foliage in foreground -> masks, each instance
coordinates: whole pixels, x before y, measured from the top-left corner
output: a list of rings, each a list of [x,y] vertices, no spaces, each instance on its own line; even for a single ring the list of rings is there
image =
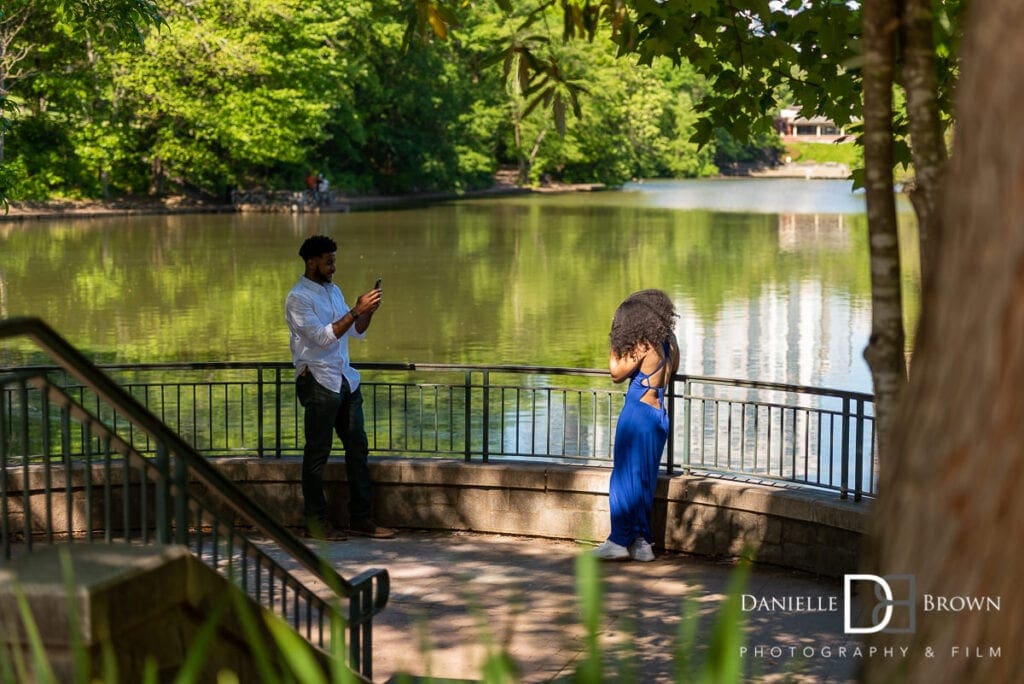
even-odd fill
[[[333,640],[329,648],[332,664],[328,673],[320,666],[311,646],[280,618],[266,611],[258,616],[240,590],[233,588],[222,596],[200,630],[175,677],[176,684],[190,684],[203,680],[203,663],[213,644],[218,625],[230,608],[235,611],[249,645],[261,683],[295,682],[299,684],[350,684],[360,680],[345,664],[345,637]],[[741,609],[741,597],[749,579],[750,563],[742,560],[730,577],[727,596],[718,609],[708,640],[699,642],[697,601],[683,597],[682,619],[673,650],[677,682],[728,683],[743,680],[741,648],[745,643],[745,619]],[[590,684],[613,680],[634,679],[638,666],[636,654],[625,650],[608,653],[601,646],[599,635],[604,623],[602,570],[599,561],[589,552],[581,552],[576,559],[577,594],[580,620],[585,632],[585,648],[573,674],[573,681]],[[18,648],[0,647],[0,684],[12,684],[33,680],[43,684],[58,682],[24,592],[15,586],[18,616],[0,616],[0,623],[11,624],[18,619],[26,633],[28,657]],[[101,645],[102,660],[95,668],[75,626],[75,586],[69,556],[61,553],[62,570],[69,598],[70,640],[75,681],[115,684],[121,681],[114,656],[115,643],[106,642]],[[487,655],[481,667],[480,681],[493,684],[518,681],[518,671],[514,660],[504,647],[497,647],[482,633]],[[142,684],[154,684],[159,680],[155,657],[147,657]],[[223,670],[217,674],[218,684],[233,684],[239,681],[237,674]],[[424,681],[406,673],[395,675],[398,682]],[[346,634],[339,617],[332,624],[332,634]],[[273,642],[265,641],[268,632]]]

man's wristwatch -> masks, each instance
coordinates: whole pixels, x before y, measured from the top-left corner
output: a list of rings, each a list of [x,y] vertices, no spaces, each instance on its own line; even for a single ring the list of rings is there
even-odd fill
[[[352,316],[353,323],[359,319],[360,315],[361,314],[356,313],[354,309],[350,309],[348,313]]]

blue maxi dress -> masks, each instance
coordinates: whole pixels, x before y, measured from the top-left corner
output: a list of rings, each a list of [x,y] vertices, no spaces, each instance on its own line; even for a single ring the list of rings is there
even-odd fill
[[[609,486],[609,500],[611,519],[611,532],[609,540],[627,548],[638,536],[652,543],[651,518],[661,456],[667,440],[669,424],[663,387],[650,387],[650,376],[658,373],[668,361],[670,348],[667,340],[663,345],[663,361],[650,375],[637,370],[631,379],[626,394],[624,406],[618,420],[615,436],[613,468]],[[657,391],[658,408],[640,400],[650,389]]]

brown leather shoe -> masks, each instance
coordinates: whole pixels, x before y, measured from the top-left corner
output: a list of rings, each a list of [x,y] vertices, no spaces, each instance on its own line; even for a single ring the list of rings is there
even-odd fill
[[[327,522],[318,523],[313,521],[306,524],[305,536],[312,539],[322,541],[343,541],[348,539],[347,534]]]
[[[395,537],[395,531],[391,529],[379,526],[372,518],[351,522],[348,530],[350,534],[381,539],[389,539]]]

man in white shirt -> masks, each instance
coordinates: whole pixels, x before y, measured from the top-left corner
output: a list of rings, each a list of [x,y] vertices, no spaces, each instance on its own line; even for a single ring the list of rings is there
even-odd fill
[[[359,373],[350,364],[348,338],[363,338],[381,301],[381,289],[375,288],[361,295],[350,309],[340,289],[332,281],[336,268],[337,245],[331,238],[319,235],[308,238],[298,252],[305,263],[305,272],[286,297],[285,309],[299,401],[304,408],[304,448],[302,472],[302,486],[307,534],[315,539],[345,540],[346,535],[329,522],[323,484],[323,472],[331,450],[334,432],[338,435],[345,449],[345,462],[349,488],[349,533],[380,538],[394,537],[394,531],[378,526],[372,517],[370,473],[368,463],[368,441],[365,433]]]

